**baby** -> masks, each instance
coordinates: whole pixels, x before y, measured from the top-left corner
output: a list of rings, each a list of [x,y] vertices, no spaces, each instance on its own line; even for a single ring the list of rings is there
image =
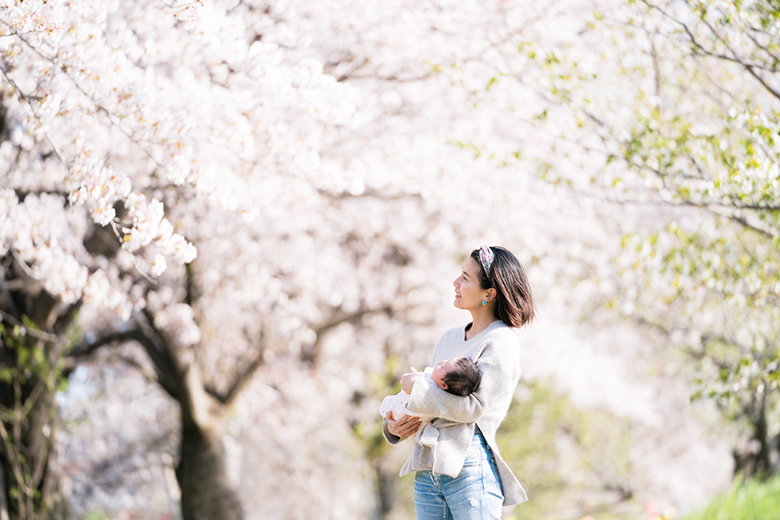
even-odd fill
[[[404,415],[411,415],[420,417],[425,421],[433,418],[410,412],[406,408],[414,381],[419,377],[425,377],[444,390],[455,395],[468,396],[477,389],[481,381],[481,374],[475,362],[470,359],[462,357],[456,357],[438,363],[435,368],[427,367],[421,374],[412,367],[410,374],[406,374],[402,380],[402,391],[395,395],[385,397],[380,406],[380,413],[384,418],[390,410],[396,419]]]

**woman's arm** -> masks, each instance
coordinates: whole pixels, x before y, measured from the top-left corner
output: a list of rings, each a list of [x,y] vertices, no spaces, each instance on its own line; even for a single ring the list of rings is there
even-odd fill
[[[488,406],[507,394],[513,392],[519,376],[519,364],[516,360],[516,356],[506,355],[500,355],[501,348],[491,345],[486,348],[482,355],[477,361],[477,365],[481,372],[482,378],[479,389],[467,397],[453,395],[441,389],[424,378],[419,378],[415,383],[411,393],[407,408],[411,412],[442,418],[461,423],[472,423],[477,421],[485,412]]]

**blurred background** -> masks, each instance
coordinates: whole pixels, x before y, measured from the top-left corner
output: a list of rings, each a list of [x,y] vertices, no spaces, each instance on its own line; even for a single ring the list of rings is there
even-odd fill
[[[453,282],[470,251],[483,244],[507,247],[525,265],[538,306],[538,319],[520,331],[524,375],[497,439],[503,456],[528,492],[529,502],[503,511],[506,519],[623,520],[778,517],[778,332],[780,328],[779,6],[773,1],[667,0],[648,1],[402,0],[252,0],[5,2],[0,10],[0,309],[2,344],[0,351],[0,519],[413,519],[412,478],[397,476],[412,444],[389,445],[382,436],[379,404],[410,366],[425,367],[441,333],[470,319],[452,306]]]

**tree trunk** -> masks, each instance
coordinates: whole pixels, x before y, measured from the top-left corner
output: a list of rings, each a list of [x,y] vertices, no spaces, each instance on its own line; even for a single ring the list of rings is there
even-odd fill
[[[3,422],[8,440],[3,439],[3,446],[0,452],[0,470],[3,476],[0,491],[0,520],[7,513],[12,518],[23,519],[46,518],[54,520],[64,520],[72,517],[69,501],[62,493],[62,476],[57,465],[54,441],[58,415],[56,402],[52,389],[38,378],[32,378],[23,385],[3,384],[1,408],[14,413],[14,418]],[[24,411],[29,405],[29,411],[25,416]]]
[[[771,449],[767,419],[766,400],[766,392],[761,392],[757,398],[758,402],[756,406],[756,416],[754,419],[754,439],[756,439],[759,445],[759,449],[756,455],[756,476],[762,480],[768,478],[771,472]]]
[[[176,471],[177,479],[181,489],[181,504],[183,520],[242,520],[244,516],[242,506],[237,492],[228,476],[226,454],[222,440],[224,416],[224,406],[205,392],[198,367],[194,364],[188,368],[181,384],[180,400],[182,408],[182,439],[180,460]]]
[[[230,482],[226,471],[225,454],[220,436],[214,431],[185,428],[183,432],[180,462],[175,473],[181,489],[181,507],[184,520],[242,520],[243,510],[237,493]]]
[[[40,518],[44,517],[50,520],[66,520],[73,517],[68,498],[62,493],[62,478],[56,458],[56,449],[53,441],[56,437],[56,424],[58,416],[57,405],[54,394],[47,389],[38,399],[29,416],[29,423],[24,440],[24,444],[27,449],[29,464],[34,481],[38,481],[37,489],[41,492],[40,506],[35,516],[29,518]]]
[[[0,491],[0,519],[4,516],[22,520],[44,518],[63,520],[71,518],[72,514],[68,500],[62,493],[62,477],[56,464],[55,435],[59,417],[55,394],[59,374],[56,368],[65,344],[58,336],[60,326],[67,327],[72,317],[59,314],[61,302],[42,290],[26,292],[22,289],[6,293],[1,306],[4,330],[0,344],[0,366],[4,369],[0,384],[0,409],[6,413],[0,431],[3,435],[0,451],[0,471],[2,475]],[[23,278],[13,270],[8,270],[5,277],[16,281]]]
[[[389,470],[381,459],[374,459],[374,468],[376,473],[377,491],[379,502],[379,513],[378,518],[385,519],[396,505],[396,484],[398,480],[398,474],[395,469]]]
[[[752,430],[751,442],[747,449],[740,451],[735,448],[733,452],[734,462],[734,476],[741,476],[744,480],[751,478],[765,479],[772,475],[773,468],[772,463],[772,441],[769,436],[769,431],[767,417],[766,392],[753,394],[750,404],[744,407],[744,415],[749,419]]]

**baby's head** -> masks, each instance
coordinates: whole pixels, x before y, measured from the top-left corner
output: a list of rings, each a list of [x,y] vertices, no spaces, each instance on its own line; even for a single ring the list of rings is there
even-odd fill
[[[481,374],[475,362],[470,359],[462,357],[456,357],[441,362],[433,369],[432,376],[433,379],[439,387],[452,394],[463,396],[468,396],[477,389],[481,381]]]

